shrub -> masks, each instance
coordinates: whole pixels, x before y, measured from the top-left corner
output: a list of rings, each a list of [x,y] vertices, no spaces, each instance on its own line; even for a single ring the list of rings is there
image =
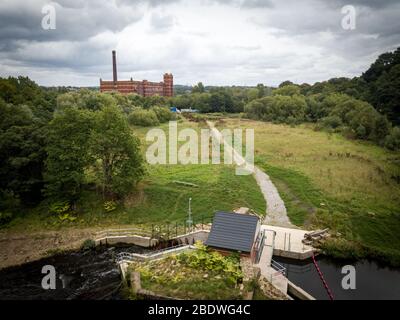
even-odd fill
[[[391,150],[400,150],[400,128],[398,127],[394,127],[391,131],[391,132],[385,139],[384,143],[385,147]]]
[[[65,201],[66,202],[56,202],[51,204],[49,209],[50,213],[56,214],[57,215],[61,215],[69,212],[71,208],[69,202]]]
[[[8,223],[12,220],[13,216],[14,215],[10,212],[0,212],[0,226],[4,225]]]
[[[83,251],[94,249],[96,245],[94,240],[90,239],[86,239],[82,244],[81,246],[81,250],[85,250]]]
[[[129,123],[132,124],[140,126],[155,126],[159,124],[159,121],[155,112],[152,110],[137,109],[133,111],[132,111],[128,118]]]
[[[49,210],[52,214],[56,215],[61,222],[69,221],[74,222],[77,218],[77,217],[73,215],[73,212],[69,202],[65,201],[66,202],[56,202],[51,204]]]
[[[243,278],[243,275],[240,269],[239,264],[238,257],[234,255],[227,257],[225,257],[216,251],[209,251],[205,245],[200,242],[196,242],[195,246],[198,249],[193,252],[187,253],[183,253],[177,256],[177,258],[180,262],[189,266],[193,268],[225,273],[227,280],[233,284],[235,284]]]
[[[172,112],[166,107],[165,107],[156,106],[150,109],[153,111],[154,111],[160,123],[163,123],[171,120],[174,119],[174,113]]]
[[[117,205],[115,201],[107,201],[105,202],[104,203],[104,208],[107,213],[110,212],[114,211],[117,207]]]
[[[335,115],[331,115],[333,116],[324,117],[326,118],[321,119],[321,124],[322,122],[323,127],[328,128],[332,128],[334,129],[341,126],[342,125],[342,121],[341,118]]]
[[[259,99],[253,100],[245,106],[245,111],[247,116],[254,119],[257,119],[279,123],[297,124],[305,120],[305,113],[307,106],[304,96],[298,95],[291,96],[279,95],[274,96],[269,96]]]

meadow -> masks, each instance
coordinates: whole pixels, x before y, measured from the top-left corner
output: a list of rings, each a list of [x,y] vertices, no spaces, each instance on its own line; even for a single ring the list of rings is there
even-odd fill
[[[358,257],[369,256],[378,257],[396,264],[400,264],[400,153],[388,151],[365,141],[349,140],[338,134],[316,131],[311,124],[292,126],[242,119],[225,118],[217,123],[220,128],[253,128],[255,132],[255,163],[268,174],[276,185],[287,207],[289,217],[292,223],[306,228],[329,227],[337,237],[326,245],[326,250],[335,255],[345,257]]]
[[[153,224],[184,224],[187,218],[189,198],[192,198],[191,205],[194,223],[211,223],[214,212],[221,210],[229,211],[242,206],[251,208],[261,215],[265,214],[265,201],[253,176],[236,176],[234,166],[221,164],[205,165],[198,164],[194,165],[158,165],[147,164],[145,177],[133,191],[126,198],[119,202],[116,209],[107,213],[104,208],[104,201],[101,194],[89,188],[83,191],[82,196],[77,205],[76,219],[60,221],[58,217],[49,213],[49,203],[45,201],[35,208],[26,209],[17,216],[6,228],[13,230],[48,230],[68,228],[85,228],[89,227],[104,228],[117,227],[123,225],[142,225],[148,227]],[[145,142],[146,134],[151,127],[132,126],[132,133],[140,138],[143,155],[151,142]],[[207,125],[181,119],[178,123],[178,129],[191,128],[199,130]],[[163,124],[157,127],[163,129],[168,137],[168,124]],[[90,187],[90,174],[88,183]]]

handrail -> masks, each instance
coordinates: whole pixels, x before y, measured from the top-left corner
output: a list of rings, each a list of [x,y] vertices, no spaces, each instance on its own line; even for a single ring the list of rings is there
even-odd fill
[[[173,246],[166,248],[157,250],[144,253],[141,254],[129,252],[121,252],[116,255],[115,262],[119,263],[123,261],[131,261],[136,259],[134,258],[148,258],[157,255],[161,253],[166,253],[170,251],[172,251],[176,249],[186,247],[191,248],[193,247],[191,245],[181,244],[178,245]]]
[[[282,265],[276,261],[272,259],[271,260],[271,267],[282,274],[283,275],[285,276],[286,274],[286,268]]]

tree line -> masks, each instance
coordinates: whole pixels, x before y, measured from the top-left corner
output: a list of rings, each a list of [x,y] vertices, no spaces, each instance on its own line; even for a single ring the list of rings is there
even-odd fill
[[[144,126],[154,126],[175,118],[175,114],[169,111],[170,107],[198,109],[202,113],[215,112],[242,113],[247,117],[260,120],[294,125],[304,122],[314,122],[316,128],[341,133],[350,138],[367,139],[393,150],[400,150],[400,95],[400,48],[393,52],[382,54],[365,73],[352,79],[336,78],[313,84],[295,84],[289,81],[282,82],[277,89],[260,84],[255,87],[210,87],[199,83],[188,92],[187,87],[182,87],[182,93],[170,98],[157,96],[145,97],[133,94],[103,93],[87,89],[73,90],[66,88],[42,88],[27,77],[0,78],[0,222],[9,219],[9,212],[18,211],[21,205],[34,205],[43,200],[76,202],[85,187],[92,186],[101,192],[104,198],[121,198],[132,190],[145,173],[145,168],[140,151],[140,141],[135,137],[129,124]]]
[[[186,108],[190,107],[203,112],[244,112],[244,116],[254,119],[294,125],[306,122],[316,123],[316,129],[322,129],[332,132],[339,132],[350,138],[369,140],[392,150],[400,150],[400,92],[400,48],[393,52],[383,53],[360,77],[348,78],[335,78],[311,85],[306,83],[300,84],[295,84],[290,81],[283,81],[278,88],[271,88],[260,84],[253,88],[245,87],[206,87],[201,82],[192,88],[191,93],[182,94],[173,98],[172,102],[176,107]]]
[[[140,141],[133,133],[128,121],[127,111],[131,109],[126,97],[115,94],[104,94],[89,90],[82,90],[64,93],[66,91],[41,88],[28,78],[21,77],[17,78],[0,79],[0,124],[0,224],[6,222],[23,206],[33,206],[44,200],[48,202],[50,206],[55,203],[66,203],[73,209],[85,188],[94,188],[103,195],[104,199],[119,199],[132,191],[145,173],[144,161],[140,149]]]

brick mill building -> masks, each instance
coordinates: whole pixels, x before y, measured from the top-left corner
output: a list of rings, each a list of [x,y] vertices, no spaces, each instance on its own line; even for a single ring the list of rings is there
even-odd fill
[[[116,52],[112,50],[113,77],[113,81],[104,81],[100,78],[100,92],[110,92],[115,91],[124,94],[135,93],[144,96],[152,96],[156,95],[168,97],[173,97],[173,75],[170,73],[165,73],[163,77],[163,82],[152,82],[145,80],[139,81],[131,79],[129,80],[117,80]]]

